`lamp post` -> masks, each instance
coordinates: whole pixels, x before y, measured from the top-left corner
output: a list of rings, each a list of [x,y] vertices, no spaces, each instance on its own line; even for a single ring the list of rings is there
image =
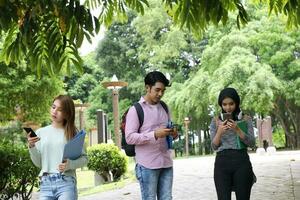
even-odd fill
[[[185,117],[184,119],[185,129],[185,142],[186,156],[189,156],[189,143],[188,130],[188,126],[190,122],[190,121],[189,117]]]
[[[75,104],[75,110],[79,110],[79,128],[80,130],[83,129],[84,125],[84,118],[83,113],[85,109],[85,108],[89,107],[89,104],[78,103],[80,104]]]
[[[127,82],[119,81],[116,75],[113,75],[113,76],[110,82],[103,82],[102,85],[107,88],[111,90],[112,90],[113,112],[114,130],[116,140],[116,144],[120,149],[121,147],[121,143],[119,129],[119,111],[118,104],[119,90],[123,87],[127,86],[128,84]]]

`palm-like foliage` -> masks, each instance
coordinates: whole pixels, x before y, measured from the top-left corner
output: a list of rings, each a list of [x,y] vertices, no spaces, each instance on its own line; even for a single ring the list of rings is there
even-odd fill
[[[144,15],[144,5],[149,6],[148,1],[146,0],[86,0],[85,3],[89,8],[94,9],[98,8],[100,9],[100,13],[99,17],[100,23],[105,25],[108,26],[112,23],[114,16],[116,15],[120,18],[127,18],[126,14],[128,10],[128,8],[135,10],[140,13]]]
[[[80,5],[80,0],[20,0],[16,1],[6,0],[0,0],[0,35],[5,37],[4,46],[1,52],[1,57],[0,61],[5,61],[7,64],[11,62],[18,62],[25,58],[40,76],[42,68],[46,68],[50,74],[58,73],[63,67],[67,72],[71,72],[71,66],[75,66],[79,72],[82,70],[82,61],[76,48],[80,47],[84,38],[91,42],[93,34],[98,33],[101,24],[110,25],[114,17],[126,19],[128,9],[132,9],[142,14],[144,13],[144,6],[149,6],[148,0],[86,0],[84,5]],[[161,0],[165,7],[168,14],[174,19],[175,23],[181,26],[192,30],[194,34],[200,36],[210,23],[216,24],[223,23],[227,23],[229,12],[237,11],[237,25],[248,23],[249,18],[242,0]],[[287,26],[293,25],[298,26],[300,22],[299,0],[254,0],[260,3],[269,3],[269,12],[282,13],[288,16]],[[97,17],[92,15],[90,9],[100,9],[100,13]]]
[[[243,5],[240,0],[227,0],[223,1],[219,0],[175,0],[162,0],[170,9],[169,13],[173,18],[176,24],[179,24],[181,27],[186,26],[187,28],[192,30],[195,35],[200,36],[210,23],[217,25],[221,21],[224,25],[228,20],[228,13],[231,11],[238,10],[237,19],[237,24],[239,28],[240,23],[245,24],[248,22],[249,18],[247,13]]]
[[[50,75],[60,71],[64,66],[68,73],[72,64],[81,72],[82,61],[77,50],[81,45],[84,37],[90,40],[91,36],[98,32],[100,27],[98,19],[91,14],[90,10],[86,8],[77,1],[73,0],[54,1],[50,0],[33,1],[35,0],[27,1],[0,1],[0,29],[7,33],[4,42],[4,46],[1,55],[2,60],[8,63],[13,62],[17,63],[24,58],[25,58],[40,76],[43,67],[47,69]]]

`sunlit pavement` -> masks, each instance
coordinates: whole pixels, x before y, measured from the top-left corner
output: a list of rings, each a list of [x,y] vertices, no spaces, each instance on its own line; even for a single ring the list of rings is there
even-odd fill
[[[253,168],[258,180],[253,186],[252,191],[251,199],[256,200],[269,200],[273,199],[280,200],[300,200],[300,151],[280,151],[282,152],[277,152],[273,155],[258,155],[254,153],[249,154],[252,162]],[[176,200],[217,200],[213,179],[214,156],[207,156],[205,157],[192,157],[188,159],[178,159],[174,161],[174,176],[173,199]],[[132,183],[120,189],[82,197],[78,200],[95,200],[99,199],[112,200],[136,200],[140,199],[139,187],[138,183]],[[233,192],[232,199],[234,200],[235,197]]]
[[[253,185],[251,199],[254,200],[300,200],[300,151],[281,151],[276,153],[273,155],[258,155],[252,152],[250,155],[254,171],[257,177],[257,182]],[[206,156],[204,157],[191,157],[188,159],[176,159],[174,162],[174,175],[173,198],[175,200],[216,200],[217,198],[214,186],[213,178],[214,156]],[[119,189],[100,193],[81,197],[79,197],[79,200],[136,200],[140,199],[139,184],[136,182]],[[233,192],[232,194],[232,200],[236,200]]]

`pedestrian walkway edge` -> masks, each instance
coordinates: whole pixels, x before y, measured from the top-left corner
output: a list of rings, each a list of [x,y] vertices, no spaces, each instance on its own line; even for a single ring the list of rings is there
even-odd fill
[[[300,198],[300,160],[296,160],[298,161],[292,161],[291,164],[291,171],[293,187],[294,195],[295,200],[299,200]]]

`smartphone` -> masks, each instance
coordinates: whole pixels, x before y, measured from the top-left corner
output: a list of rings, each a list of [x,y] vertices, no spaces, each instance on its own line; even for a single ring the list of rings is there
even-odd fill
[[[173,129],[177,131],[178,131],[178,129],[179,125],[177,124],[173,124]]]
[[[30,137],[37,137],[36,133],[31,129],[33,128],[27,127],[22,128],[28,133],[30,133]]]
[[[168,149],[172,149],[173,147],[172,143],[173,141],[173,137],[171,135],[167,135],[166,138],[167,145]],[[166,128],[173,129],[174,128],[173,123],[172,121],[168,120],[168,122]]]
[[[222,117],[223,121],[233,119],[233,117],[231,113],[222,113]]]
[[[166,128],[173,129],[173,122],[169,120],[167,123]]]

